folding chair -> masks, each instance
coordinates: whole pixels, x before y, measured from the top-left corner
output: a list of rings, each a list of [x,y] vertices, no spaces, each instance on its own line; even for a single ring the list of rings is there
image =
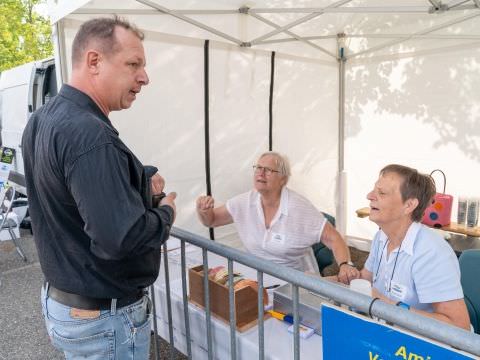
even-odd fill
[[[328,266],[332,264],[334,259],[333,252],[327,247],[322,243],[317,243],[312,246],[313,252],[319,268],[320,273],[323,274],[323,270]],[[335,227],[335,219],[333,216],[326,213],[323,213],[326,219]]]
[[[13,187],[9,187],[6,191],[3,192],[3,198],[0,204],[0,231],[7,230],[16,248],[16,251],[26,263],[27,259],[21,247],[15,234],[14,229],[18,227],[18,225],[13,219],[8,217],[9,212],[10,213],[15,196],[16,192]]]
[[[464,299],[466,303],[470,318],[470,321],[476,333],[480,335],[480,288],[478,284],[478,275],[480,271],[480,249],[471,249],[463,251],[459,259],[459,262],[461,274],[461,282],[464,294]]]

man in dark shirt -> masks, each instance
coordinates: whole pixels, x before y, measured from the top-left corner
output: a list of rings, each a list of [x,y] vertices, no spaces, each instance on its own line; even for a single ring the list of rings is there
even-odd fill
[[[149,301],[143,290],[157,279],[160,263],[160,247],[167,240],[175,215],[175,193],[165,195],[157,207],[152,207],[152,196],[163,194],[164,181],[155,167],[144,167],[120,139],[108,116],[111,111],[129,108],[144,85],[149,82],[145,69],[145,57],[142,43],[143,34],[133,26],[118,18],[108,19],[104,18],[91,20],[83,24],[73,41],[72,56],[73,68],[69,85],[64,85],[57,96],[32,115],[23,135],[22,143],[31,219],[42,270],[45,276],[45,285],[42,289],[42,305],[48,332],[53,344],[65,353],[66,357],[131,359],[148,358],[150,339]]]

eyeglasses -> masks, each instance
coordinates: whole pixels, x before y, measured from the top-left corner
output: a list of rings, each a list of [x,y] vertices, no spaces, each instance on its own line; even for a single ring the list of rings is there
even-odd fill
[[[280,171],[272,169],[268,167],[264,167],[259,165],[253,165],[254,172],[258,174],[264,172],[266,176],[269,176],[273,174],[271,173],[280,173]]]

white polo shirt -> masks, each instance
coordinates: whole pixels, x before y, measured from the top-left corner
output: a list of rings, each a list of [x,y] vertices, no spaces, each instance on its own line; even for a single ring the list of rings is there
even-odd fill
[[[318,272],[318,265],[315,260],[311,246],[319,242],[326,220],[323,215],[306,199],[290,189],[283,187],[278,211],[272,220],[269,228],[266,228],[260,194],[255,190],[239,195],[227,201],[226,207],[233,219],[240,237],[247,251],[262,258],[302,271],[311,271]]]
[[[372,273],[374,287],[381,293],[396,302],[401,301],[417,309],[432,312],[433,310],[431,303],[447,301],[464,298],[460,280],[460,272],[458,260],[451,246],[438,234],[424,225],[414,222],[410,226],[400,246],[400,253],[398,248],[394,249],[387,258],[387,244],[388,240],[386,234],[382,231],[377,232],[372,244],[371,251],[365,264],[365,268]]]

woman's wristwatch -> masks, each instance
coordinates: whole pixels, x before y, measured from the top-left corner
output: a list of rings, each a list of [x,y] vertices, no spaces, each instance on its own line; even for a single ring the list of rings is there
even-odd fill
[[[338,265],[339,269],[344,265],[348,265],[352,267],[356,268],[356,267],[353,262],[349,261],[345,261],[343,262]]]

